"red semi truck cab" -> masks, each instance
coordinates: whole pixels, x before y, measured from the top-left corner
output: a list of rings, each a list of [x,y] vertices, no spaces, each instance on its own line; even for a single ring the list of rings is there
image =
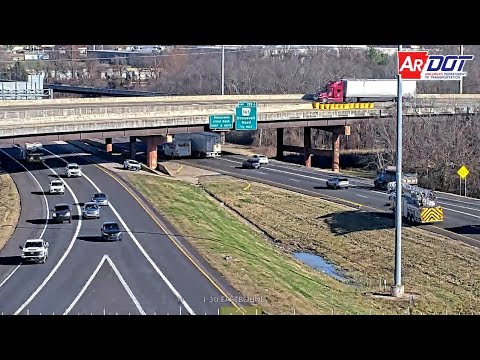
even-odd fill
[[[340,103],[344,101],[344,82],[341,80],[337,81],[329,81],[324,88],[316,92],[315,97],[317,101],[326,103],[329,102],[336,102]]]
[[[397,95],[397,79],[340,79],[333,81],[329,81],[322,89],[317,91],[314,96],[314,101],[326,103],[334,103],[369,102],[377,102],[396,101]],[[409,97],[415,96],[416,92],[416,81],[402,81],[402,99]]]

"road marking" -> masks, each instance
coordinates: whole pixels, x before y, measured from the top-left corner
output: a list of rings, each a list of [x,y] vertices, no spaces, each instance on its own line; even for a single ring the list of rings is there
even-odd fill
[[[264,175],[268,175],[264,172],[258,171],[256,173]]]
[[[357,194],[354,195],[364,198],[368,198],[368,197],[363,195]]]
[[[139,249],[147,260],[152,266],[158,274],[167,285],[177,298],[187,310],[191,315],[196,315],[195,314],[183,297],[179,293],[155,263],[144,249],[130,229],[110,201],[108,206],[109,206],[113,212]],[[100,193],[102,192],[94,182],[85,174],[82,176]],[[52,152],[47,150],[49,152],[54,155],[56,155]],[[67,163],[64,159],[60,159],[63,161]]]
[[[23,168],[32,178],[42,192],[43,198],[46,206],[45,223],[43,228],[39,236],[39,238],[43,238],[43,236],[48,226],[48,222],[49,214],[50,213],[48,201],[41,185],[35,176],[22,164],[16,159],[3,150],[1,148],[0,151]],[[13,276],[16,271],[20,268],[21,264],[18,264],[13,270],[0,284],[0,288]]]
[[[13,315],[18,315],[36,296],[45,286],[61,265],[70,252],[74,245],[80,230],[82,224],[82,220],[81,216],[79,216],[79,221],[78,219],[76,230],[69,245],[64,253],[58,262],[46,278],[28,299],[21,306]],[[72,196],[75,202],[78,214],[81,215],[81,210],[78,199],[70,186],[64,181],[65,186],[68,190]],[[54,174],[60,179],[58,173],[45,163],[43,164]],[[48,152],[50,151],[44,149]]]
[[[454,199],[450,199],[443,197],[439,197],[437,196],[438,199],[450,202],[462,203],[464,204],[471,205],[476,206],[474,205],[478,205],[480,204],[476,204],[471,202],[462,201]]]
[[[319,181],[326,181],[326,179],[322,178],[305,175],[291,172],[282,170],[275,169],[268,167],[264,167],[265,170],[270,171],[288,174],[290,175],[299,176],[301,177],[313,179]],[[238,163],[238,162],[232,160],[220,158],[219,159],[226,161],[228,161]]]
[[[480,220],[480,216],[467,213],[452,209],[446,207],[442,207],[446,210],[447,210],[458,213],[472,217],[477,218],[479,218]]]
[[[480,209],[476,209],[468,207],[467,207],[460,205],[456,205],[451,203],[443,202],[439,202],[441,201],[437,202],[440,204],[444,204],[450,206],[458,207],[464,209],[466,209],[474,211],[479,211],[480,213]]]
[[[77,303],[93,280],[99,271],[103,264],[107,261],[110,265],[114,271],[117,277],[120,281],[138,310],[141,315],[147,315],[143,309],[135,296],[132,291],[115,265],[109,256],[105,254],[90,277],[89,278],[78,294],[72,302],[65,311],[62,315],[67,315]],[[104,312],[105,315],[105,309]]]
[[[361,180],[358,178],[346,175],[342,175],[341,173],[327,173],[326,171],[318,170],[307,171],[305,167],[301,166],[298,167],[294,166],[281,163],[274,162],[269,162],[269,170],[271,165],[279,168],[286,169],[294,171],[302,172],[304,174],[309,174],[313,175],[320,174],[320,175],[333,176],[331,177],[338,176],[345,177],[355,181],[355,182],[366,185],[372,185],[374,183]],[[235,156],[229,156],[229,157],[237,159],[244,161],[241,157]],[[222,159],[228,161],[234,161],[224,158]],[[319,178],[317,179],[324,180]],[[352,186],[354,185],[349,185]]]
[[[137,202],[166,235],[168,238],[179,250],[205,277],[225,298],[229,300],[234,307],[238,308],[238,306],[224,290],[207,274],[179,244],[168,232],[165,228],[157,219],[152,213],[132,191],[121,182],[112,174],[89,158],[84,159],[94,164],[98,169],[102,171],[109,176],[114,180],[128,192]],[[61,145],[66,151],[72,152],[72,151]]]
[[[300,180],[291,178],[290,180],[289,178],[289,181],[300,182]]]

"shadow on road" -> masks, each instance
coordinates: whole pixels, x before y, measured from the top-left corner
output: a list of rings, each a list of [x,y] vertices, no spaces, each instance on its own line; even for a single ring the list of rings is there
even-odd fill
[[[42,218],[44,219],[30,219],[25,221],[28,223],[38,225],[43,225],[47,223],[48,224],[57,224],[52,219],[48,219]]]
[[[102,238],[101,236],[80,236],[76,238],[79,240],[90,242],[105,242]]]
[[[20,256],[8,256],[4,257],[0,257],[0,265],[6,265],[4,266],[13,265],[17,265],[22,264],[22,260]]]
[[[375,212],[344,211],[346,212],[333,213],[318,217],[317,219],[322,219],[329,225],[332,232],[337,235],[345,235],[351,233],[362,231],[380,230],[387,229],[391,229],[395,227],[395,223],[392,214],[387,213]],[[405,224],[406,228],[409,225]]]
[[[456,227],[446,228],[446,230],[459,234],[467,235],[471,235],[480,234],[480,225],[464,225],[466,226],[462,226]]]
[[[34,195],[47,195],[51,194],[49,192],[39,191],[32,191],[31,194]]]

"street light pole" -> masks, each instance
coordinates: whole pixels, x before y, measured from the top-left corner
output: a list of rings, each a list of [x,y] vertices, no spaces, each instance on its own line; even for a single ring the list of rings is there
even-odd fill
[[[395,297],[402,297],[404,293],[404,287],[401,280],[401,240],[402,232],[401,234],[402,226],[402,143],[403,139],[402,132],[402,125],[403,116],[402,103],[403,99],[402,84],[402,80],[400,75],[398,75],[397,82],[397,133],[396,156],[396,195],[395,218],[395,285],[392,289],[392,295]],[[402,45],[398,45],[398,51],[402,51]]]
[[[224,87],[225,89],[224,80],[224,74],[225,56],[225,45],[222,45],[222,66],[221,77],[222,95],[224,95]]]
[[[460,77],[459,86],[459,94],[463,94],[463,77]],[[464,55],[464,45],[460,45],[460,55]]]

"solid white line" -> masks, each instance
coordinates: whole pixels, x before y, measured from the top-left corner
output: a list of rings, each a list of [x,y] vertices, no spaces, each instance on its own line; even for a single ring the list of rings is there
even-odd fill
[[[109,256],[105,254],[90,277],[89,278],[78,294],[72,302],[65,311],[63,315],[67,315],[77,303],[91,283],[99,271],[102,265],[107,261],[110,265],[130,297],[141,314],[143,315],[147,314],[145,312],[136,298],[128,285]]]
[[[478,209],[467,207],[460,205],[456,205],[451,203],[443,202],[439,202],[441,201],[437,202],[440,204],[444,204],[450,206],[458,207],[464,209],[466,209],[474,211],[480,212],[480,209]]]
[[[183,297],[179,293],[163,273],[158,267],[141,245],[137,239],[115,208],[109,200],[109,206],[124,228],[134,242],[147,260],[152,266],[165,283],[191,315],[195,315],[194,311],[190,307]],[[91,185],[95,188],[97,192],[102,192],[94,182],[85,174],[82,176],[89,181]],[[55,155],[54,153],[47,150],[49,152]],[[63,158],[62,161],[66,162]],[[71,150],[66,149],[67,151]]]
[[[48,201],[41,185],[35,176],[22,164],[16,159],[1,149],[0,150],[0,151],[23,168],[32,178],[36,183],[38,187],[42,193],[46,208],[45,221],[44,227],[43,228],[39,236],[39,238],[43,238],[43,236],[47,228],[48,224],[49,213],[50,213]],[[21,264],[18,264],[14,269],[0,284],[0,288],[13,276],[16,271],[20,268]]]
[[[368,198],[368,197],[363,195],[357,194],[354,195],[364,198]]]
[[[110,258],[110,257],[106,255],[106,258],[108,262],[114,271],[120,281],[137,308],[141,315],[146,315],[145,311],[144,311],[139,302],[126,282],[121,274],[118,269]]]
[[[269,170],[273,166],[284,169],[287,169],[293,171],[297,171],[296,175],[297,174],[302,173],[304,174],[317,175],[333,176],[331,177],[338,176],[345,177],[357,183],[365,185],[374,185],[370,182],[364,181],[357,178],[346,175],[337,174],[332,172],[331,174],[326,172],[316,171],[308,171],[302,167],[298,167],[290,166],[286,164],[280,164],[276,162],[269,162]],[[229,157],[238,159],[243,160],[242,158],[234,156],[229,156]],[[229,159],[222,158],[223,160],[230,161],[234,161]],[[317,178],[323,180],[325,179]],[[352,186],[354,185],[349,185]]]
[[[455,199],[451,199],[443,197],[436,197],[440,200],[448,201],[450,204],[450,202],[461,203],[475,206],[480,205],[480,204],[476,203],[469,202],[457,200]]]
[[[447,210],[458,213],[472,217],[477,218],[479,218],[480,220],[480,216],[475,215],[463,212],[456,210],[451,209],[446,207],[442,207],[446,210]]]
[[[45,286],[52,277],[56,272],[70,252],[74,245],[81,228],[82,223],[82,219],[79,215],[79,221],[78,219],[76,230],[73,236],[71,241],[66,250],[58,262],[45,279],[29,298],[21,306],[13,315],[18,315],[36,296]],[[65,186],[68,190],[72,196],[76,204],[77,212],[78,214],[81,215],[81,209],[79,205],[78,206],[79,202],[75,194],[69,185],[64,181]],[[50,167],[45,163],[43,164],[55,175],[60,178],[57,172]]]

